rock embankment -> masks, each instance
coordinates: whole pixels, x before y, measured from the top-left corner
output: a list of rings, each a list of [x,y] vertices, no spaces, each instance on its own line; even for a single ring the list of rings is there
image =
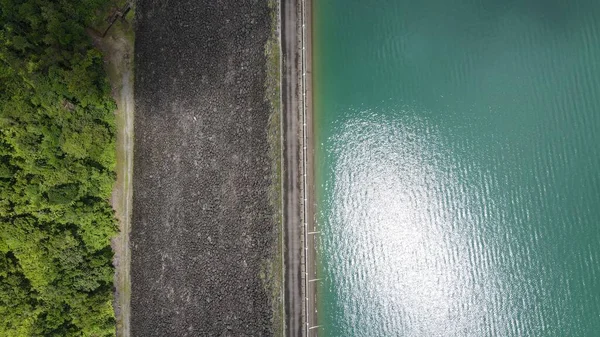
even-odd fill
[[[265,99],[265,65],[264,46],[270,34],[270,13],[266,0],[184,0],[180,1],[146,0],[136,4],[135,87],[136,100],[132,232],[132,263],[131,334],[137,336],[272,336],[272,299],[259,276],[266,260],[272,257],[276,249],[277,236],[267,195],[271,181],[267,134],[269,106]]]

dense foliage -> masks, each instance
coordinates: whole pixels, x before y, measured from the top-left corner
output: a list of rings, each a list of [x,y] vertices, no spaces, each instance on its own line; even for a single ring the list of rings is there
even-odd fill
[[[114,336],[114,315],[112,307],[113,270],[110,238],[117,230],[109,200],[114,179],[115,149],[114,103],[110,97],[109,85],[103,70],[101,55],[92,45],[86,30],[93,18],[106,4],[106,0],[0,0],[0,309],[0,336]]]

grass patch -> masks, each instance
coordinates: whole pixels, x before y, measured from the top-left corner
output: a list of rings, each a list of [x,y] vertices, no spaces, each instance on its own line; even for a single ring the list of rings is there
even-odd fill
[[[283,291],[284,281],[284,268],[283,255],[284,247],[283,236],[282,181],[282,141],[281,118],[282,111],[281,100],[281,80],[279,24],[279,2],[275,0],[268,0],[271,18],[271,34],[265,46],[266,69],[265,98],[269,103],[271,111],[269,118],[268,130],[269,155],[271,162],[271,185],[269,191],[269,200],[273,213],[273,221],[277,244],[275,254],[264,263],[259,274],[267,290],[271,293],[273,317],[272,325],[275,336],[284,336],[285,320]]]

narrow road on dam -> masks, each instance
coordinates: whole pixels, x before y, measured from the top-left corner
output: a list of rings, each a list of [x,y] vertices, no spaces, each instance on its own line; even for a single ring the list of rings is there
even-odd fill
[[[283,164],[284,194],[285,251],[284,255],[285,271],[285,285],[286,336],[291,337],[302,336],[303,318],[302,253],[303,246],[302,239],[302,223],[303,209],[301,203],[301,176],[302,154],[300,150],[301,133],[300,126],[300,91],[298,79],[300,50],[299,52],[298,27],[299,2],[295,0],[281,1],[281,15],[282,81],[282,117],[284,137],[284,160]]]
[[[303,0],[282,1],[281,13],[282,45],[282,86],[284,149],[284,186],[285,252],[285,283],[286,336],[316,336],[318,328],[316,321],[316,281],[314,257],[315,247],[314,211],[312,173],[313,169],[312,160],[313,147],[312,140],[311,58],[310,39],[311,34],[310,15],[311,2]]]

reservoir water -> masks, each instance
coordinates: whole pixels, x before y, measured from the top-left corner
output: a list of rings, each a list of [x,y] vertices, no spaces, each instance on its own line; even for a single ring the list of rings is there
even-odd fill
[[[314,67],[317,223],[320,233],[317,252],[319,277],[318,304],[319,336],[526,337],[600,336],[600,0],[314,0]]]

